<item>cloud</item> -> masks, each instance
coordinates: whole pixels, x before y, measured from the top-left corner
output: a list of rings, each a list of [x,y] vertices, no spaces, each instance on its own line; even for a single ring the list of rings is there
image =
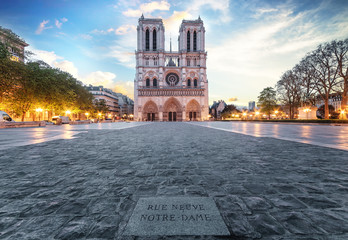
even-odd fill
[[[33,58],[37,60],[41,60],[53,67],[58,68],[69,73],[75,77],[76,78],[78,78],[78,70],[72,62],[64,59],[63,57],[56,55],[54,51],[47,51],[35,49],[31,47],[28,49],[36,55]]]
[[[91,35],[87,34],[80,34],[79,36],[84,39],[87,40],[91,40],[93,37]]]
[[[99,85],[109,88],[113,88],[115,85],[114,80],[116,77],[117,76],[113,73],[109,72],[108,72],[97,71],[89,73],[86,77],[81,77],[80,80],[84,83],[88,85],[89,84],[96,86],[101,86]]]
[[[61,27],[63,23],[62,23],[57,20],[55,20],[55,24],[57,28],[61,28]]]
[[[128,81],[126,82],[116,82],[114,87],[112,89],[114,92],[121,93],[125,95],[126,95],[132,99],[134,99],[134,82]]]
[[[253,16],[254,18],[258,18],[265,14],[269,13],[276,12],[279,10],[275,8],[260,8],[255,10],[255,14]]]
[[[128,17],[139,17],[143,14],[148,14],[148,15],[157,10],[168,11],[170,8],[170,4],[166,1],[151,1],[153,2],[145,3],[141,4],[138,9],[128,9],[128,10],[123,12],[123,16],[124,15]]]
[[[130,25],[126,24],[128,25],[123,25],[116,29],[115,32],[116,35],[124,35],[129,33],[137,31],[136,30],[136,26],[132,25]]]
[[[78,79],[78,70],[75,66],[73,62],[66,60],[62,60],[64,61],[57,61],[53,63],[53,66],[62,70],[63,71],[67,72],[74,76],[74,77]]]
[[[45,25],[49,23],[49,20],[43,20],[39,25],[35,33],[37,34],[41,34],[43,30],[52,28],[52,26],[45,27],[47,26]]]
[[[231,102],[238,101],[238,98],[236,97],[232,97],[228,99],[228,102]]]
[[[104,56],[114,58],[118,61],[116,62],[126,67],[134,69],[135,67],[135,59],[134,52],[127,51],[127,48],[124,48],[122,44],[118,44],[120,42],[118,41],[117,40],[117,44],[112,46],[110,46],[109,50],[111,51],[109,52]]]
[[[223,23],[227,23],[231,21],[232,19],[229,9],[230,7],[230,1],[228,0],[218,0],[220,1],[212,0],[195,0],[192,2],[188,2],[188,7],[185,12],[189,12],[192,15],[196,16],[200,15],[201,12],[203,7],[216,11],[218,11],[221,13],[217,19],[219,21]]]
[[[67,22],[69,20],[67,18],[62,18],[60,23],[60,21],[56,19],[55,22],[56,27],[60,29],[61,28],[63,23]]]

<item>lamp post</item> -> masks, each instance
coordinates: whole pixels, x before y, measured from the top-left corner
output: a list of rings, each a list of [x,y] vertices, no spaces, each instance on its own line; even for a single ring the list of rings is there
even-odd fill
[[[86,111],[85,116],[87,117],[87,121],[88,119],[89,113],[87,112]]]
[[[38,113],[39,117],[39,121],[41,121],[40,116],[41,118],[41,112],[44,110],[40,108],[37,108],[36,111]]]
[[[65,112],[68,117],[68,121],[70,121],[69,114],[70,116],[71,112],[72,111],[68,110]]]

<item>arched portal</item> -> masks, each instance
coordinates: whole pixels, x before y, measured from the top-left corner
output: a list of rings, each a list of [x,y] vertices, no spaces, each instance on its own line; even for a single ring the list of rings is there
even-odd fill
[[[143,113],[143,117],[142,119],[146,121],[157,121],[159,119],[158,112],[158,108],[156,104],[152,101],[151,100],[145,103],[147,104],[144,105],[142,113]]]
[[[163,117],[163,121],[182,121],[182,109],[181,105],[179,101],[173,97],[167,100],[164,105]]]
[[[186,119],[190,120],[191,121],[196,121],[200,120],[201,116],[201,112],[199,103],[195,100],[192,100],[187,104],[186,109]]]

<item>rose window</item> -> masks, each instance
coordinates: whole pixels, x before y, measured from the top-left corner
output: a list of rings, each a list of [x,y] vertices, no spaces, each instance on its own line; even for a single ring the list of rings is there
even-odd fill
[[[174,86],[178,84],[179,80],[179,78],[177,74],[173,73],[169,73],[166,77],[166,81],[169,86]]]

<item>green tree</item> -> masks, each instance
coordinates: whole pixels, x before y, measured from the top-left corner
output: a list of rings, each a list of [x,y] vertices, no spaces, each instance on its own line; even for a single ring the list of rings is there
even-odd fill
[[[231,104],[232,105],[226,105],[222,112],[221,111],[221,115],[224,119],[225,118],[231,117],[232,114],[238,114],[242,111],[239,111],[235,105]]]
[[[266,88],[265,88],[261,91],[259,96],[258,97],[258,106],[261,107],[261,111],[269,116],[269,119],[272,112],[273,112],[277,105],[276,92],[272,87],[268,87]]]
[[[104,115],[109,111],[109,107],[106,105],[106,101],[103,99],[97,99],[94,101],[94,105],[95,113],[102,113],[102,115]]]

